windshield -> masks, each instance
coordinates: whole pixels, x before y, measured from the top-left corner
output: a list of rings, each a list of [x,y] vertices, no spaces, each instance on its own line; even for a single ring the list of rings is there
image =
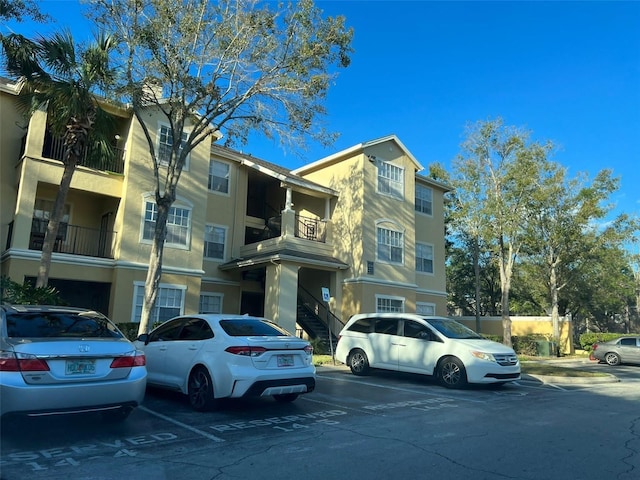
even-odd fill
[[[452,319],[441,319],[425,318],[426,321],[443,335],[449,338],[458,339],[482,339],[483,337],[464,325]]]

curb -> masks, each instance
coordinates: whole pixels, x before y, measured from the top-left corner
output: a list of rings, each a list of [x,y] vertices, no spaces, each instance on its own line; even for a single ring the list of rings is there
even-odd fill
[[[524,381],[536,381],[545,384],[554,384],[558,385],[565,384],[583,384],[581,385],[598,384],[613,383],[620,382],[620,379],[610,374],[606,374],[606,376],[588,377],[555,376],[547,375],[525,374],[520,375]]]

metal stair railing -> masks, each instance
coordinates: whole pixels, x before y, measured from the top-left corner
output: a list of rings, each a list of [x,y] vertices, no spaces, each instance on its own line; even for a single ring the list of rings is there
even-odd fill
[[[312,294],[304,287],[299,284],[298,291],[298,301],[304,305],[306,311],[322,324],[330,335],[332,341],[337,340],[338,335],[344,326],[344,323],[328,309],[326,302],[321,301]],[[320,332],[313,332],[317,335]]]

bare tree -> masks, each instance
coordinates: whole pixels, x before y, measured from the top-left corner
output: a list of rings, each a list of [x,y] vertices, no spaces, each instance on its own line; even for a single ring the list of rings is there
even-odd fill
[[[92,3],[95,20],[119,35],[123,46],[120,62],[126,75],[122,91],[144,131],[153,165],[157,211],[139,333],[147,331],[160,280],[167,219],[186,158],[193,149],[216,132],[222,132],[227,145],[245,144],[253,131],[278,140],[284,145],[303,145],[310,137],[328,145],[336,138],[324,129],[319,121],[326,113],[323,102],[335,72],[332,67],[347,67],[350,60],[352,31],[346,28],[343,17],[324,17],[312,0],[281,3],[250,0],[98,0]],[[154,132],[144,122],[143,113],[151,107],[157,108],[169,123],[171,148],[160,169]]]

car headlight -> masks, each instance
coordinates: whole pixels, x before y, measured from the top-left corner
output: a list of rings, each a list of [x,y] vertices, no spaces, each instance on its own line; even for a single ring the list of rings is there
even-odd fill
[[[493,362],[497,362],[495,358],[492,354],[480,351],[471,351],[472,356],[473,356],[482,360]]]

